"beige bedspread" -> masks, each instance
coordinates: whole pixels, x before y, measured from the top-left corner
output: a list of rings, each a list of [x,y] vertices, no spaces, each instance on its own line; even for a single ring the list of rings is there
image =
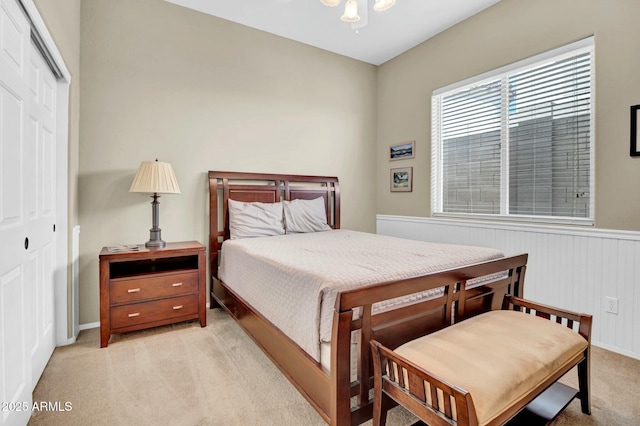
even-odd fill
[[[218,277],[232,290],[297,343],[316,360],[320,362],[320,343],[330,341],[333,312],[336,295],[341,291],[364,285],[407,278],[423,274],[503,257],[503,253],[494,249],[482,247],[430,243],[347,230],[334,230],[323,232],[230,240],[223,243]]]

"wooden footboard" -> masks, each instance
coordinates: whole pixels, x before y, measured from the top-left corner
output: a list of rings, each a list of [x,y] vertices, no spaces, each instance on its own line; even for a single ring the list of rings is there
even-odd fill
[[[522,295],[527,258],[527,254],[515,256],[421,276],[401,281],[382,283],[363,288],[342,292],[337,299],[333,322],[331,357],[331,400],[332,406],[330,417],[332,425],[360,424],[372,417],[374,403],[369,393],[373,388],[373,368],[370,345],[371,340],[376,340],[391,348],[486,311],[500,309],[505,295],[509,294]],[[375,303],[439,287],[444,289],[442,296],[382,313],[373,314],[372,308]],[[358,363],[357,380],[353,383],[349,382],[350,364],[349,348],[354,331],[358,338]],[[494,280],[470,289],[466,286],[467,281],[480,277],[490,276],[503,271],[507,272]],[[357,319],[353,317],[354,309],[361,313]]]

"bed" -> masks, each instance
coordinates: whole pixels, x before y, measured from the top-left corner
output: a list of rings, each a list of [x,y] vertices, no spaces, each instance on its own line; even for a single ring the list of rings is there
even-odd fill
[[[209,175],[210,203],[210,239],[211,307],[222,307],[229,313],[328,423],[334,425],[360,424],[372,417],[372,364],[369,343],[373,338],[392,348],[402,343],[443,328],[450,324],[486,311],[500,309],[504,294],[522,295],[527,255],[505,257],[495,250],[451,245],[442,262],[415,268],[417,251],[429,244],[404,240],[397,247],[398,239],[340,229],[340,192],[338,179],[333,177],[221,172],[210,171]],[[320,206],[327,225],[321,232],[271,235],[265,238],[232,238],[233,224],[238,237],[237,219],[230,224],[229,208],[236,210],[238,206],[269,205],[283,202],[291,209],[299,204]],[[351,242],[370,248],[366,257],[357,261],[355,267],[342,265],[340,258],[350,258]],[[388,262],[380,255],[381,245],[396,248],[402,253]],[[259,294],[251,291],[269,282],[286,285]],[[282,301],[279,313],[264,303],[270,294]],[[280,253],[278,257],[285,265],[275,265],[268,251]],[[297,286],[313,289],[309,296],[295,293]],[[291,323],[306,323],[302,330],[291,332]],[[279,269],[292,269],[292,278],[280,275]],[[463,261],[456,253],[468,250],[471,256]],[[287,216],[285,206],[285,223],[296,224],[295,216]],[[306,317],[292,321],[295,312],[309,313]],[[308,253],[304,260],[292,260],[295,254]],[[337,285],[328,289],[323,283],[336,280]],[[321,258],[331,254],[328,268]],[[401,252],[406,246],[415,247],[413,252]],[[240,257],[247,253],[253,256],[252,260]],[[310,238],[315,251],[306,246]],[[423,258],[437,258],[434,252]],[[343,276],[347,278],[346,283],[338,280]],[[362,268],[363,274],[353,272]]]

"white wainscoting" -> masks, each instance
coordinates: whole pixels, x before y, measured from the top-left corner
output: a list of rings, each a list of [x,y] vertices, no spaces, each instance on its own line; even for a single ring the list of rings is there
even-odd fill
[[[608,230],[589,228],[475,221],[381,215],[377,215],[377,233],[411,239],[447,243],[487,246],[497,248],[509,255],[528,253],[529,257],[525,278],[524,297],[543,303],[593,315],[594,319],[592,337],[593,344],[640,360],[640,265],[640,232]],[[607,296],[619,299],[617,315],[605,311]]]

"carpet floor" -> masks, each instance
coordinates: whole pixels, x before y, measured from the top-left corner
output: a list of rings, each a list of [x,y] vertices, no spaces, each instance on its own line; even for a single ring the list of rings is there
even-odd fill
[[[196,321],[113,336],[108,347],[99,349],[99,329],[83,330],[73,345],[56,348],[33,394],[34,402],[56,403],[71,410],[35,411],[28,425],[155,425],[160,424],[183,425],[276,425],[280,426],[325,425],[324,421],[232,319],[221,310],[208,310],[206,327],[202,329]],[[592,351],[592,416],[581,414],[579,401],[574,400],[552,424],[557,426],[572,425],[640,425],[640,361],[595,347]],[[387,422],[389,426],[411,425],[416,419],[400,407],[391,410]],[[573,386],[578,386],[575,371],[571,371],[562,381]]]

